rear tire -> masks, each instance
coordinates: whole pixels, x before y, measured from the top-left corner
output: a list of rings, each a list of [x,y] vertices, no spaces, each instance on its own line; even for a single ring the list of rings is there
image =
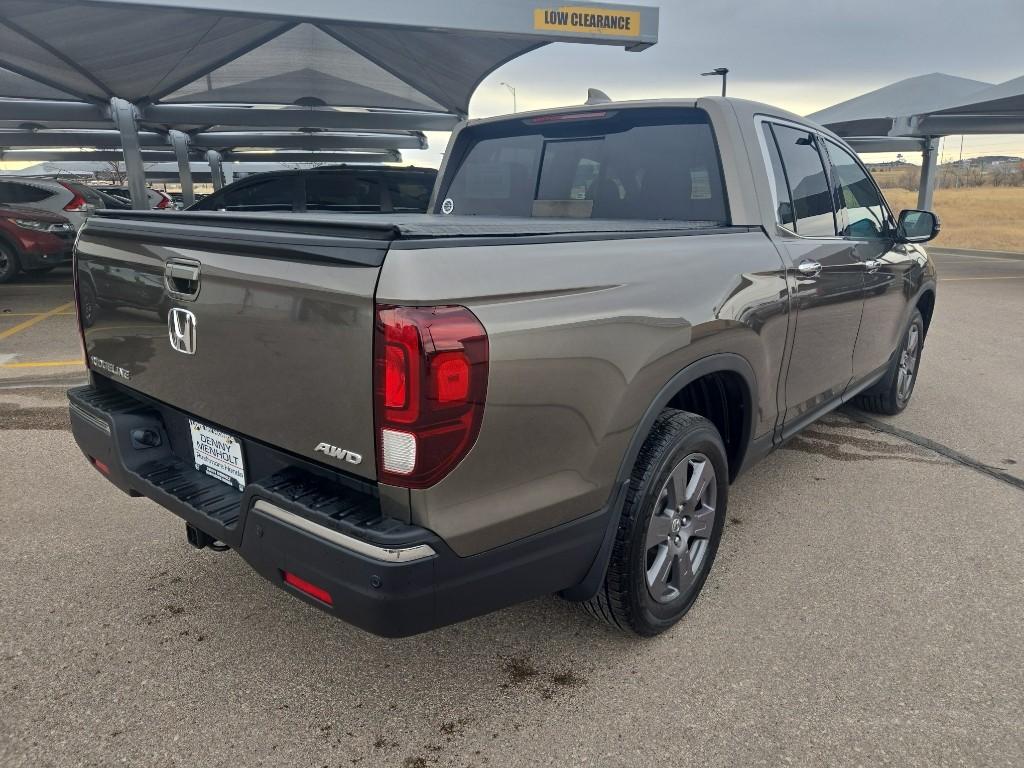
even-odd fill
[[[21,269],[20,262],[16,253],[13,248],[4,243],[0,243],[0,284],[8,283],[15,279]]]
[[[863,410],[886,415],[897,415],[907,407],[915,387],[925,338],[924,320],[920,311],[915,309],[888,371],[878,383],[854,400],[855,405]]]
[[[722,440],[715,426],[702,416],[667,408],[659,415],[635,463],[605,579],[596,596],[583,604],[586,612],[622,630],[642,636],[654,636],[673,626],[690,609],[705,583],[716,554],[726,516],[728,497],[728,463]]]

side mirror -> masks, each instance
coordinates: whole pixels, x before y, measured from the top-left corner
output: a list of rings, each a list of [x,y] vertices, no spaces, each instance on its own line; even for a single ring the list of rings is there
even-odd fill
[[[933,212],[920,210],[904,210],[899,214],[896,233],[896,241],[903,243],[923,243],[932,240],[939,234],[941,227],[939,219]]]

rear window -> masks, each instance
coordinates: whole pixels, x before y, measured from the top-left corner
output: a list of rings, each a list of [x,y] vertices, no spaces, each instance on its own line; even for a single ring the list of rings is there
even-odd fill
[[[0,182],[0,203],[23,204],[40,202],[52,196],[53,192],[43,188],[28,184],[23,184],[15,182]]]
[[[725,223],[728,217],[719,156],[708,117],[701,109],[634,109],[589,113],[587,117],[563,120],[547,116],[534,123],[529,119],[504,122],[465,130],[452,162],[457,164],[439,198],[439,212],[466,215],[611,219],[664,219]]]

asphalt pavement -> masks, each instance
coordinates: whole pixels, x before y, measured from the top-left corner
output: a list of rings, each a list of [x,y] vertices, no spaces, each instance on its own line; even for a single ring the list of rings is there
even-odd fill
[[[425,635],[397,641],[372,637],[304,605],[256,576],[235,554],[193,550],[185,542],[183,523],[150,501],[122,496],[85,462],[68,433],[61,387],[83,376],[73,326],[62,309],[4,338],[2,333],[72,300],[58,273],[36,290],[0,287],[0,371],[0,563],[0,765],[7,766],[559,766],[647,766],[656,764],[857,766],[1024,765],[1024,489],[1024,342],[1024,260],[991,254],[951,254],[934,249],[940,273],[938,302],[913,402],[901,417],[867,422],[855,410],[836,413],[807,429],[734,485],[722,548],[704,593],[679,626],[652,641],[622,637],[556,598],[545,598]],[[65,365],[9,367],[25,361]]]

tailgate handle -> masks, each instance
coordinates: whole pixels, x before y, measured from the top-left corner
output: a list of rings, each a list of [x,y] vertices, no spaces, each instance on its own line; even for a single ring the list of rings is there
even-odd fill
[[[200,288],[200,270],[201,266],[199,262],[180,260],[170,260],[165,263],[164,278],[166,291],[171,297],[183,300],[194,300],[198,295]]]

